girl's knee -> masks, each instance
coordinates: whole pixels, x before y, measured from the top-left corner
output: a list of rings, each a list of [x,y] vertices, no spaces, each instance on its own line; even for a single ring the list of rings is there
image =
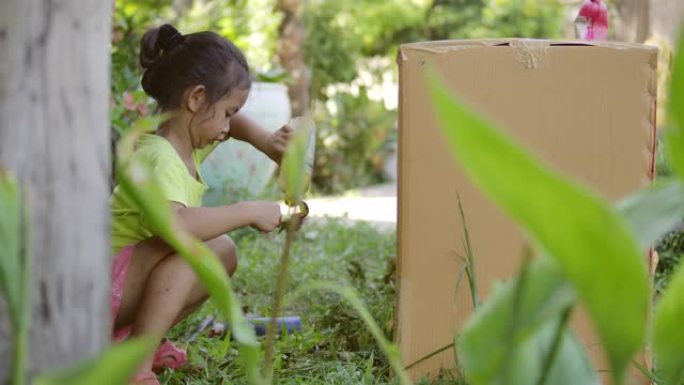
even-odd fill
[[[232,276],[236,270],[238,261],[237,254],[237,249],[232,239],[226,235],[212,239],[206,243],[219,258],[228,272],[228,274]]]

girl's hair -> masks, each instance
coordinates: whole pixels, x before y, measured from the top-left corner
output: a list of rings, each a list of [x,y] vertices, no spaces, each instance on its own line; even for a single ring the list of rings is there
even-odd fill
[[[210,106],[235,88],[250,89],[252,80],[246,60],[240,50],[229,40],[213,32],[207,31],[183,35],[175,28],[169,24],[165,24],[160,27],[148,30],[141,39],[140,63],[145,70],[141,81],[144,91],[156,100],[162,110],[174,109],[180,105],[182,96],[186,89],[198,85],[205,85],[207,93]]]

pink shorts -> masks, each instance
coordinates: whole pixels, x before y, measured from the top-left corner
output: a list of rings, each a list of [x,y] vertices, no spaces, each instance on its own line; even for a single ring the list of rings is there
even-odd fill
[[[135,246],[136,245],[130,245],[121,249],[118,254],[113,257],[111,269],[111,277],[110,298],[112,318],[112,325],[114,325],[121,306],[123,291]],[[170,368],[175,369],[179,368],[187,363],[187,356],[185,351],[177,347],[168,340],[164,340],[156,350],[153,360],[153,370],[164,368]],[[120,342],[126,339],[130,334],[132,329],[132,325],[127,326],[113,331],[111,338],[115,342]]]
[[[129,245],[121,249],[113,258],[111,268],[111,278],[110,297],[112,321],[113,326],[120,310],[123,292],[124,287],[135,245]],[[112,340],[118,342],[124,340],[131,332],[131,325],[117,330],[113,330],[112,336]]]

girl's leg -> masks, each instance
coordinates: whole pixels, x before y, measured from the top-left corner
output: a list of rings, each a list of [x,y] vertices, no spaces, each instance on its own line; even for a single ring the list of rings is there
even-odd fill
[[[208,242],[208,245],[221,260],[229,276],[232,276],[236,271],[238,263],[236,247],[232,240],[228,236],[223,236]],[[208,294],[202,285],[198,284],[193,289],[188,298],[186,305],[177,316],[172,325],[174,325],[180,322],[205,302],[208,298]]]
[[[173,254],[173,249],[168,246],[164,241],[157,237],[152,237],[142,241],[135,246],[127,272],[123,290],[120,309],[115,321],[114,330],[117,330],[132,324],[138,311],[145,285],[152,270],[158,265],[160,261]]]
[[[136,245],[130,264],[124,286],[122,302],[115,324],[116,329],[132,324],[139,310],[145,287],[151,273],[163,259],[171,256],[175,252],[158,237],[152,237]],[[228,236],[220,236],[206,243],[222,261],[228,273],[232,276],[237,266],[237,258],[235,245]],[[207,295],[202,288],[198,287],[191,295],[188,314],[203,302]]]
[[[207,295],[191,268],[163,242],[157,239],[142,241],[135,249],[123,294],[121,310],[117,319],[117,325],[133,324],[132,335],[157,335],[160,339],[173,324],[181,320],[207,299]],[[220,257],[228,273],[232,275],[237,265],[236,249],[233,242],[225,235],[206,242],[208,246]],[[151,359],[140,369],[149,370],[151,366]]]

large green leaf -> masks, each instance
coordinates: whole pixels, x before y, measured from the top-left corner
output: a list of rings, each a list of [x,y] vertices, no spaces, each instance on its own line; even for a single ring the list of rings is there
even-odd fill
[[[401,385],[409,385],[412,383],[402,365],[398,347],[387,339],[361,300],[353,289],[333,283],[327,282],[314,282],[304,286],[296,291],[294,297],[296,297],[308,291],[315,290],[322,290],[334,292],[346,300],[359,315],[370,331],[388,360],[392,369],[398,377]]]
[[[672,70],[668,114],[670,127],[668,127],[666,134],[667,145],[665,147],[669,161],[672,167],[680,177],[684,179],[684,28],[680,37]]]
[[[684,266],[679,266],[671,279],[667,289],[663,295],[657,307],[654,318],[653,346],[657,359],[657,366],[665,384],[679,385],[684,373],[684,333],[682,333],[682,320],[684,320]]]
[[[306,164],[312,161],[310,151],[315,143],[315,128],[314,123],[311,117],[307,115],[292,120],[291,124],[297,124],[295,135],[288,147],[283,157],[279,178],[279,184],[285,195],[285,202],[289,205],[297,205],[302,199],[304,194],[309,186],[311,175],[310,176],[312,164]]]
[[[126,385],[139,368],[141,363],[154,349],[158,343],[154,337],[141,337],[113,345],[96,359],[60,373],[47,375],[41,377],[35,381],[35,385]]]
[[[625,224],[609,204],[552,171],[497,130],[493,125],[463,106],[440,81],[433,72],[428,78],[430,91],[437,114],[448,142],[464,170],[493,200],[524,227],[530,234],[557,261],[585,304],[600,335],[609,358],[615,383],[622,383],[625,369],[638,349],[644,344],[645,322],[648,306],[648,283],[645,262],[636,242]]]
[[[657,365],[660,373],[666,384],[679,384],[684,374],[684,334],[681,329],[681,323],[684,318],[684,267],[679,266],[672,277],[668,288],[663,295],[657,307],[654,317],[653,347],[657,358]],[[666,146],[671,164],[676,171],[680,179],[684,179],[684,29],[677,50],[672,79],[669,111],[671,127],[669,126]]]
[[[539,296],[535,302],[528,303],[535,298],[528,292],[521,303],[521,319],[525,321],[512,329],[507,329],[506,315],[512,308],[511,300],[513,296],[514,283],[507,283],[501,287],[492,295],[485,308],[471,319],[463,330],[459,340],[459,359],[462,367],[473,384],[500,382],[504,365],[516,366],[516,362],[506,362],[507,358],[512,359],[512,355],[506,355],[506,350],[511,348],[500,343],[508,338],[505,334],[516,333],[515,349],[525,350],[537,345],[528,341],[531,339],[546,340],[537,327],[549,317],[556,317],[570,299],[567,285],[556,268],[543,261],[537,261],[532,264],[528,278],[529,282],[528,291],[547,294]],[[684,217],[684,184],[677,180],[667,180],[647,189],[642,190],[620,201],[617,205],[617,209],[625,218],[634,231],[643,250],[649,247]],[[538,372],[528,372],[527,378],[531,384]],[[535,314],[524,313],[530,310],[543,313]],[[587,377],[587,381],[596,381],[594,377]],[[547,308],[545,312],[542,308],[545,301]]]
[[[684,184],[681,180],[665,180],[647,189],[643,189],[619,202],[616,207],[618,211],[625,219],[635,235],[641,249],[645,250],[669,231],[684,218]]]
[[[499,285],[487,301],[466,324],[457,340],[459,363],[472,385],[513,384],[536,384],[541,374],[541,365],[551,344],[552,336],[549,331],[561,316],[563,312],[574,304],[576,296],[557,263],[544,256],[532,262],[517,279]],[[596,383],[595,373],[588,364],[584,352],[580,349],[564,347],[563,356],[555,359],[547,384],[568,384],[579,385]],[[571,368],[582,368],[566,378],[560,375]],[[539,351],[534,351],[535,347],[540,347]]]

